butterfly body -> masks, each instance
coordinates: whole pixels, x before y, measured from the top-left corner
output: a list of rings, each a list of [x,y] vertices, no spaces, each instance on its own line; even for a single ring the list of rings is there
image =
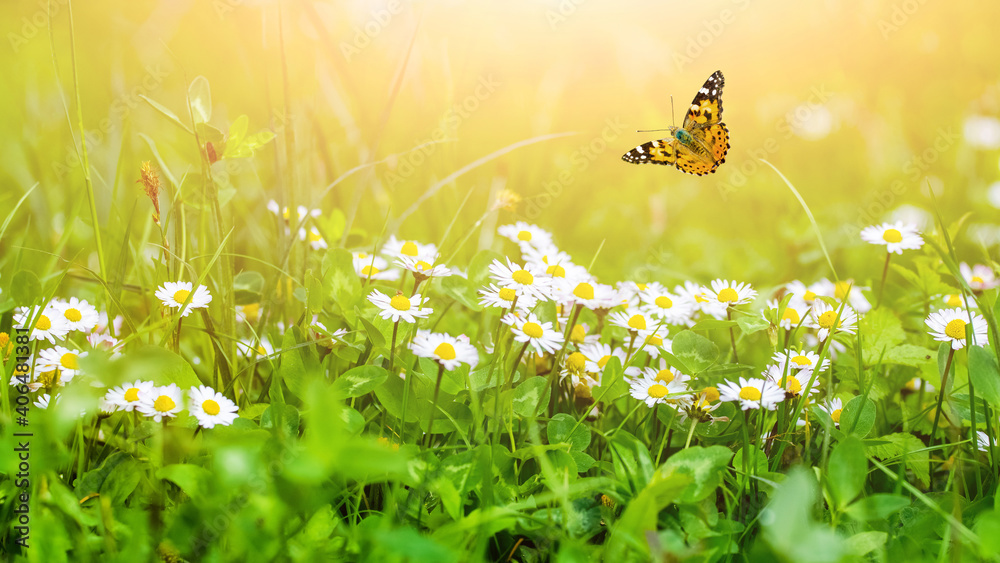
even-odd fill
[[[670,137],[644,143],[621,156],[624,161],[637,164],[649,163],[674,166],[684,172],[699,175],[714,173],[717,167],[725,161],[725,157],[730,147],[728,130],[721,120],[722,108],[721,96],[724,80],[721,71],[716,71],[709,78],[696,95],[687,112],[682,126],[669,128]]]

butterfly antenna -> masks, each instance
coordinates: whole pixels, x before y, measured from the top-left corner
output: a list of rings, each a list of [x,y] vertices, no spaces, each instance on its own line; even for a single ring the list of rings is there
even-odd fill
[[[675,116],[674,109],[674,102],[672,94],[670,97],[671,101],[671,106],[672,124],[675,128],[676,126]]]
[[[657,130],[638,130],[635,132],[641,132],[645,133],[646,132],[652,132],[669,131],[669,129],[659,129]]]

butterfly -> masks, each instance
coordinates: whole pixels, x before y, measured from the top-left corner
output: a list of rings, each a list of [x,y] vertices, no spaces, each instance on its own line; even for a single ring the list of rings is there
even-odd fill
[[[721,71],[716,71],[707,80],[695,96],[685,116],[682,127],[669,127],[670,137],[645,143],[625,153],[621,158],[627,162],[637,164],[650,163],[675,166],[683,172],[699,175],[714,173],[717,167],[723,162],[730,146],[728,128],[721,122],[722,106],[721,96],[724,84],[724,78]]]

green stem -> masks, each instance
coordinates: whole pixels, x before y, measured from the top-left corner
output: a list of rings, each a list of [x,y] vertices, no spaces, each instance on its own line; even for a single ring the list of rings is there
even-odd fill
[[[433,395],[433,403],[428,422],[428,427],[426,441],[426,447],[430,447],[432,439],[432,431],[436,413],[440,387],[444,369],[444,365],[439,363],[435,387]]]
[[[950,348],[949,353],[941,380],[941,382],[935,415],[932,426],[929,447],[933,448],[936,437],[936,433],[938,428],[947,381],[954,354],[954,348]]]
[[[739,363],[736,346],[736,342],[734,330],[732,326],[730,326],[729,329],[732,351],[734,363]],[[727,307],[727,319],[731,321],[732,319],[732,309]]]
[[[887,252],[882,275],[879,291],[875,308],[877,308],[880,306],[885,285],[889,268],[890,261],[892,252]]]

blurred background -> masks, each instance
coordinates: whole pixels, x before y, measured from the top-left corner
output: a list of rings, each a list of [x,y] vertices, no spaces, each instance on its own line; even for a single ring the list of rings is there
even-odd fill
[[[523,218],[553,232],[559,245],[585,266],[601,248],[593,269],[603,281],[730,277],[766,285],[829,275],[807,218],[777,174],[756,159],[768,159],[798,188],[819,222],[842,275],[868,280],[881,274],[883,252],[862,244],[857,233],[866,225],[901,217],[931,229],[929,187],[947,223],[972,213],[959,245],[972,262],[996,250],[1000,201],[1000,33],[1000,3],[981,1],[955,5],[924,0],[643,2],[586,0],[329,2],[308,0],[140,0],[126,3],[97,0],[74,5],[75,63],[99,215],[110,239],[134,218],[131,229],[148,232],[151,207],[136,182],[140,162],[152,159],[177,199],[197,210],[199,159],[190,135],[142,98],[149,98],[188,123],[187,86],[200,75],[211,85],[211,124],[224,133],[239,115],[248,115],[249,132],[270,128],[278,136],[249,158],[226,159],[213,165],[225,216],[236,228],[237,252],[267,258],[279,229],[264,207],[269,199],[320,209],[325,234],[348,226],[347,246],[369,246],[382,231],[437,244],[444,238],[445,255],[459,247],[459,266],[481,245],[513,251],[494,239],[495,226]],[[39,183],[14,223],[26,237],[19,243],[82,261],[94,250],[79,156],[69,12],[66,0],[28,1],[0,6],[6,44],[0,50],[7,81],[0,113],[0,205],[9,208],[34,184]],[[725,74],[724,117],[733,147],[715,174],[697,178],[663,166],[625,164],[620,154],[662,133],[635,133],[677,124],[698,88],[717,68]],[[505,187],[524,197],[515,212],[489,213],[496,194]],[[485,159],[431,193],[427,190],[480,159]]]

